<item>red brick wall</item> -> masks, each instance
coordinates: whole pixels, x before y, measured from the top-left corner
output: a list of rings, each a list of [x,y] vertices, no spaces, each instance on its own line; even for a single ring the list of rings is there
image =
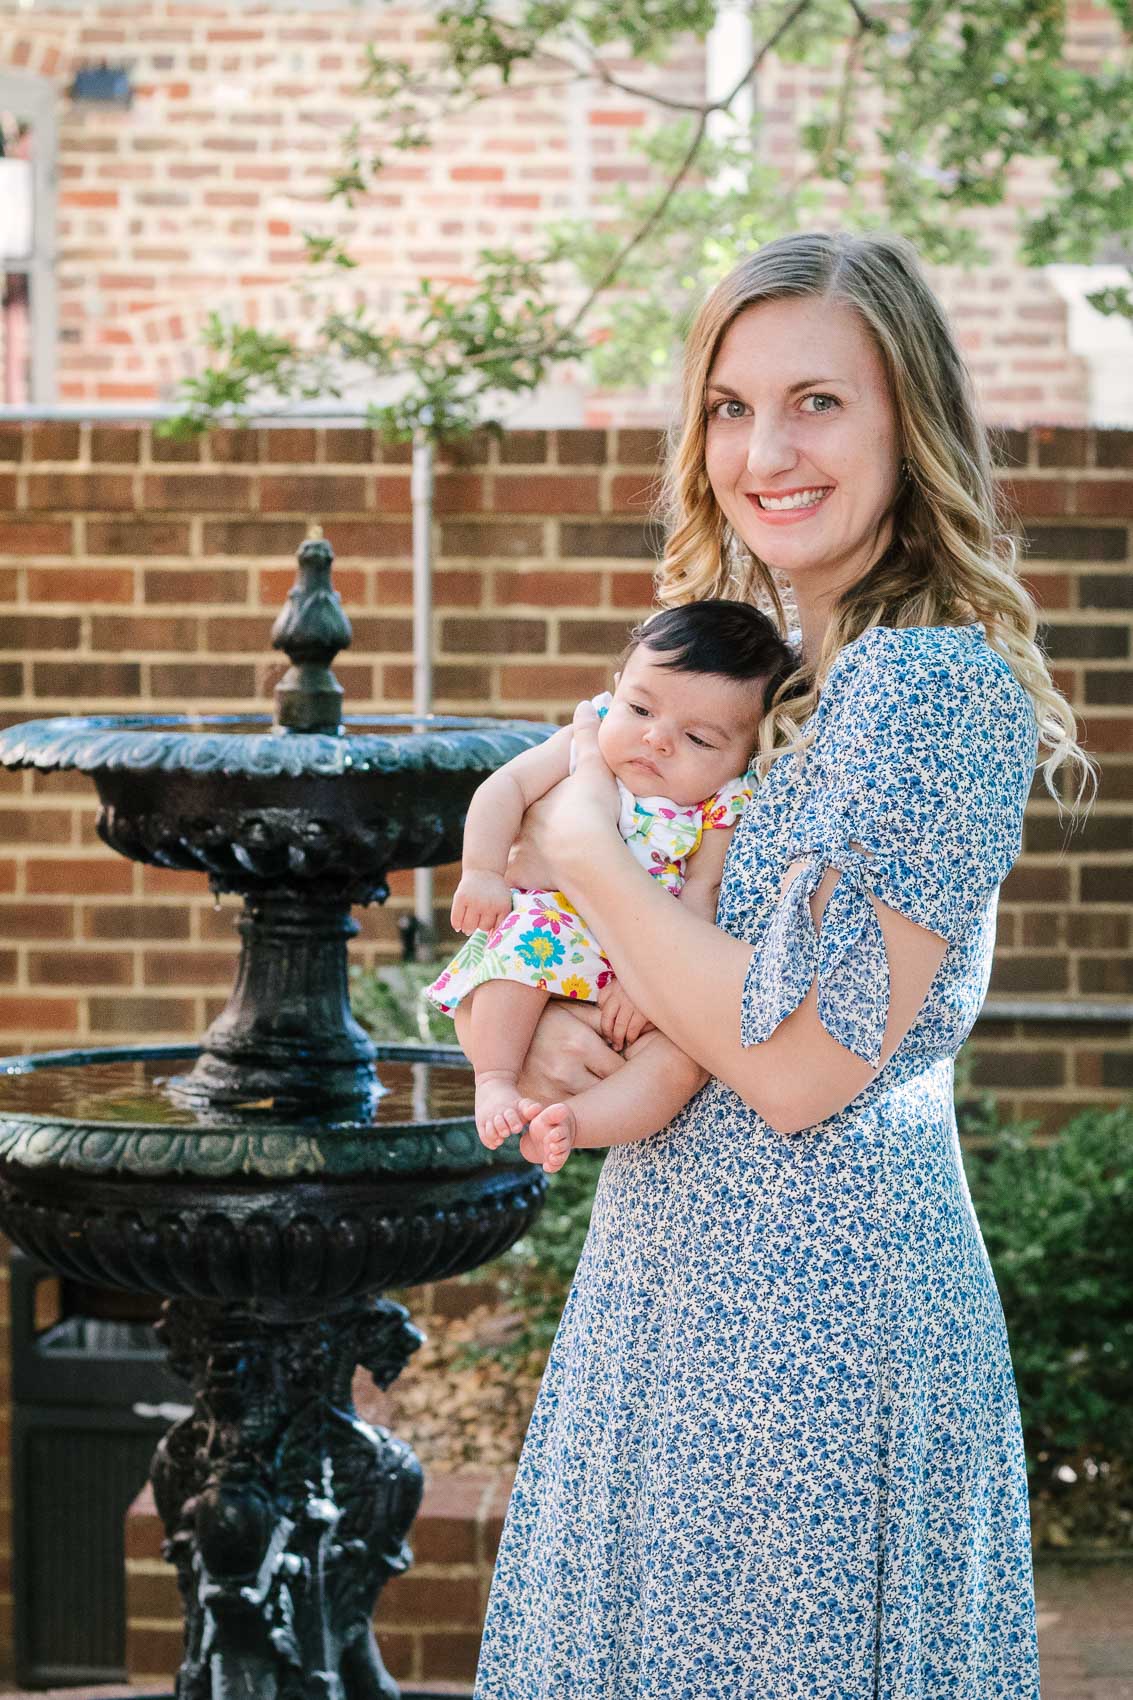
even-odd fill
[[[650,170],[631,142],[667,115],[616,89],[543,80],[540,88],[495,99],[444,127],[435,151],[396,155],[372,193],[332,213],[321,204],[330,177],[341,168],[343,135],[356,119],[372,129],[369,104],[358,94],[366,47],[415,62],[428,50],[425,14],[411,7],[326,7],[97,0],[83,6],[40,0],[0,31],[0,66],[38,74],[59,92],[60,401],[126,402],[167,398],[182,377],[204,364],[200,325],[213,307],[281,330],[299,330],[312,316],[293,284],[306,277],[302,231],[347,232],[363,270],[320,289],[325,306],[351,306],[360,288],[381,321],[396,314],[404,286],[425,274],[440,281],[466,276],[478,247],[514,242],[527,249],[549,219],[586,215],[616,184],[648,184]],[[1083,364],[1068,351],[1065,307],[1045,275],[1014,260],[1018,213],[1043,194],[1042,168],[1029,163],[1013,169],[1007,207],[969,210],[965,217],[992,257],[989,266],[934,272],[974,371],[987,414],[1004,422],[1084,422],[1089,415]],[[766,158],[784,172],[796,170],[798,124],[829,97],[839,66],[825,72],[769,60],[756,89]],[[565,378],[555,417],[596,424],[652,422],[664,416],[658,394],[602,394],[584,380]],[[65,94],[76,65],[104,59],[129,63],[136,94],[129,111],[72,104]],[[655,86],[676,99],[703,100],[704,52],[692,42],[662,67],[618,65],[633,86]],[[1075,56],[1096,56],[1107,46],[1104,19],[1088,4],[1072,7]],[[867,146],[864,183],[876,183],[880,158]],[[840,196],[830,193],[825,217],[837,223]]]
[[[0,682],[7,721],[55,713],[262,707],[282,663],[269,647],[270,624],[292,580],[292,557],[310,517],[320,518],[338,552],[337,583],[355,624],[355,644],[338,666],[351,710],[410,707],[410,527],[404,451],[380,449],[366,430],[298,430],[219,434],[200,446],[172,446],[137,427],[41,425],[0,429]],[[658,445],[654,433],[629,430],[513,434],[499,443],[474,443],[438,477],[436,649],[438,708],[557,719],[608,681],[609,659],[650,601],[652,545],[645,518]],[[1011,437],[1010,483],[1031,543],[1027,575],[1044,608],[1052,666],[1085,720],[1087,745],[1104,767],[1098,807],[1066,849],[1053,804],[1036,788],[1022,856],[1004,889],[993,994],[1112,1000],[1133,996],[1128,881],[1133,812],[1130,520],[1133,515],[1133,434],[1039,431]],[[91,787],[73,775],[0,774],[0,1050],[198,1033],[223,1002],[233,971],[233,904],[216,909],[200,877],[135,866],[108,852],[96,838]],[[1133,1085],[1128,1027],[1022,1029],[982,1022],[972,1045],[977,1082],[997,1089],[1007,1108],[1055,1122],[1080,1102],[1112,1099]],[[396,951],[396,915],[407,901],[412,876],[398,876],[390,905],[365,912],[357,960],[371,962]],[[452,872],[438,878],[441,919]]]

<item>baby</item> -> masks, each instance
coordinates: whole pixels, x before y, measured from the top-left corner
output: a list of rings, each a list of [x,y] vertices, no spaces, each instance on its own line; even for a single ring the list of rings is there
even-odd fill
[[[542,744],[515,757],[477,789],[465,825],[462,874],[450,911],[453,929],[472,935],[424,995],[446,1014],[471,997],[467,1052],[475,1071],[475,1116],[480,1139],[492,1149],[529,1123],[543,1143],[545,1171],[560,1169],[583,1127],[590,1145],[626,1140],[627,1117],[648,1132],[664,1126],[706,1079],[700,1067],[651,1026],[628,1000],[585,921],[560,891],[511,889],[504,875],[526,808],[567,777],[573,766],[572,730],[565,727]],[[597,696],[599,750],[619,782],[619,832],[636,859],[678,899],[712,921],[730,832],[752,793],[747,771],[766,703],[796,661],[768,618],[744,602],[706,599],[656,614],[634,630],[614,679],[615,693]],[[550,996],[598,1003],[603,1035],[618,1050],[643,1038],[623,1067],[568,1102],[544,1107],[520,1097],[517,1080],[540,1015]]]

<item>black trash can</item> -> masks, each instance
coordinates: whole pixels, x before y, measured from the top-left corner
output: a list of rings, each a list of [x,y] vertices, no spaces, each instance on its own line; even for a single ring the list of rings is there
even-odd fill
[[[32,1687],[120,1681],[125,1673],[124,1519],[128,1507],[145,1482],[156,1440],[189,1405],[190,1391],[169,1370],[152,1329],[160,1301],[61,1281],[49,1269],[16,1250],[11,1255],[12,1444],[14,1637],[18,1681]]]

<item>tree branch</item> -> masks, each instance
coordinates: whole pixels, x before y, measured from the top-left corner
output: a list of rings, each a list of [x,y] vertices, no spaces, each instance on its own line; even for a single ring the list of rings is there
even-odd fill
[[[859,0],[849,0],[850,7],[857,19],[860,33],[864,34],[877,29],[880,21],[872,16],[859,4]]]
[[[648,237],[660,222],[691,167],[705,135],[709,117],[713,112],[727,110],[794,22],[811,6],[813,0],[795,0],[795,4],[755,52],[751,62],[729,94],[720,101],[705,104],[699,110],[699,118],[693,140],[657,204],[616,253],[597,283],[565,327],[567,335],[576,330],[595,302],[617,277],[630,253]]]
[[[831,164],[835,152],[844,145],[853,110],[856,78],[859,70],[866,37],[874,30],[874,24],[865,13],[851,0],[852,7],[859,20],[858,29],[847,45],[842,75],[839,84],[834,122],[821,151],[810,168],[797,173],[791,178],[788,193],[793,195],[804,182],[823,175]]]
[[[705,108],[706,114],[718,111],[728,111],[739,94],[752,79],[767,55],[772,52],[782,38],[799,18],[811,7],[812,0],[797,0],[789,12],[782,18],[767,38],[757,49],[750,63],[728,94]]]

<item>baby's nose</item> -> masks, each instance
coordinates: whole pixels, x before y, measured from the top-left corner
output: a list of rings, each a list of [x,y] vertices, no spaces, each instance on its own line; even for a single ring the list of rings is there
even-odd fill
[[[653,722],[646,728],[645,737],[650,746],[660,749],[668,748],[671,742],[670,736],[666,729],[657,722]]]

